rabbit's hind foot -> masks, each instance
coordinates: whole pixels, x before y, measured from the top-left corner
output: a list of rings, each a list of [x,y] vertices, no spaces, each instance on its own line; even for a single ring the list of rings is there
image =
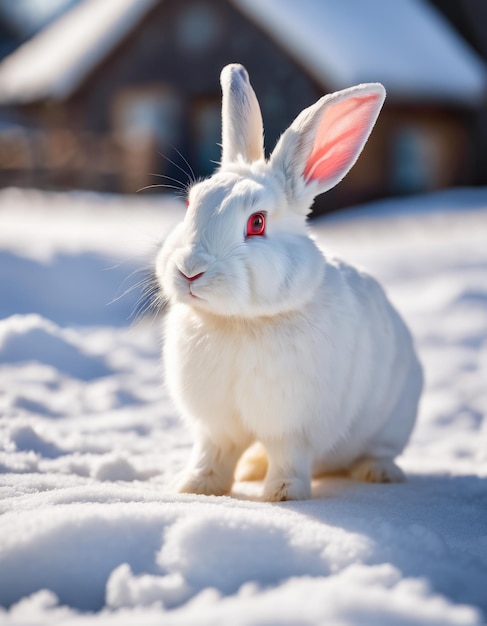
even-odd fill
[[[362,457],[351,466],[348,471],[349,477],[355,480],[373,483],[393,483],[404,482],[406,479],[404,473],[395,463],[391,458]]]

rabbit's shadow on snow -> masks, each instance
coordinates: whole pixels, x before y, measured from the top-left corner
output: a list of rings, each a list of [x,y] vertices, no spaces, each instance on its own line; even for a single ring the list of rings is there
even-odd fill
[[[361,536],[370,544],[370,555],[365,561],[366,565],[390,565],[400,571],[404,577],[427,579],[433,591],[445,595],[455,602],[475,605],[487,612],[487,599],[485,595],[485,575],[481,552],[487,550],[485,520],[478,515],[479,503],[483,501],[487,510],[487,479],[474,475],[457,476],[414,474],[408,473],[407,482],[396,484],[370,484],[354,481],[344,477],[326,477],[313,481],[312,499],[271,504],[297,516],[303,516],[326,526],[337,527]],[[471,536],[479,536],[475,553],[469,552],[466,546],[472,545]],[[239,495],[239,482],[235,486],[235,497],[249,499],[248,495]],[[468,534],[469,542],[463,541],[462,536]],[[472,580],[479,581],[472,585]]]

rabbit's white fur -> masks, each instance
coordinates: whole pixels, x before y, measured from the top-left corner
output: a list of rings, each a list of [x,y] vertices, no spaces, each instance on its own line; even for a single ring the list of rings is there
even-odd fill
[[[334,186],[349,170],[361,152],[386,96],[381,84],[363,85],[326,96],[301,113],[281,138],[269,160],[264,160],[261,113],[244,67],[232,64],[222,70],[222,165],[215,175],[191,187],[187,214],[164,243],[157,260],[157,278],[170,303],[164,327],[164,361],[167,386],[180,411],[194,430],[195,443],[190,460],[176,488],[183,493],[224,494],[231,490],[237,461],[254,441],[262,442],[269,460],[263,497],[270,501],[309,498],[311,476],[344,469],[357,479],[387,482],[401,480],[403,475],[393,460],[403,450],[413,427],[422,386],[422,373],[409,332],[376,281],[368,275],[322,253],[307,232],[305,218],[314,196]],[[257,211],[266,214],[266,236],[245,237],[247,219]]]

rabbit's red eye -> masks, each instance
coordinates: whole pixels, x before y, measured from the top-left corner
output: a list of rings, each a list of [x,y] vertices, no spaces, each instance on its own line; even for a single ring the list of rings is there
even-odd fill
[[[255,213],[249,217],[247,224],[247,236],[260,236],[264,235],[265,231],[266,222],[265,218],[265,214],[261,213]]]

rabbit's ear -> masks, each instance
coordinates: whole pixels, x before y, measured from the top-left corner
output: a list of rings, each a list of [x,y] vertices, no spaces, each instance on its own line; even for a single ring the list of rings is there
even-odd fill
[[[271,166],[281,177],[284,182],[289,202],[296,202],[296,208],[301,212],[308,212],[310,202],[315,196],[332,188],[345,176],[355,163],[363,148],[375,123],[385,98],[385,89],[380,83],[360,85],[325,96],[316,103],[302,112],[280,139],[270,159]]]
[[[249,163],[262,159],[264,155],[263,138],[263,126],[260,108],[254,91],[250,84],[248,74],[245,68],[239,64],[229,64],[222,70],[220,78],[222,93],[222,165],[235,161],[239,156]]]

